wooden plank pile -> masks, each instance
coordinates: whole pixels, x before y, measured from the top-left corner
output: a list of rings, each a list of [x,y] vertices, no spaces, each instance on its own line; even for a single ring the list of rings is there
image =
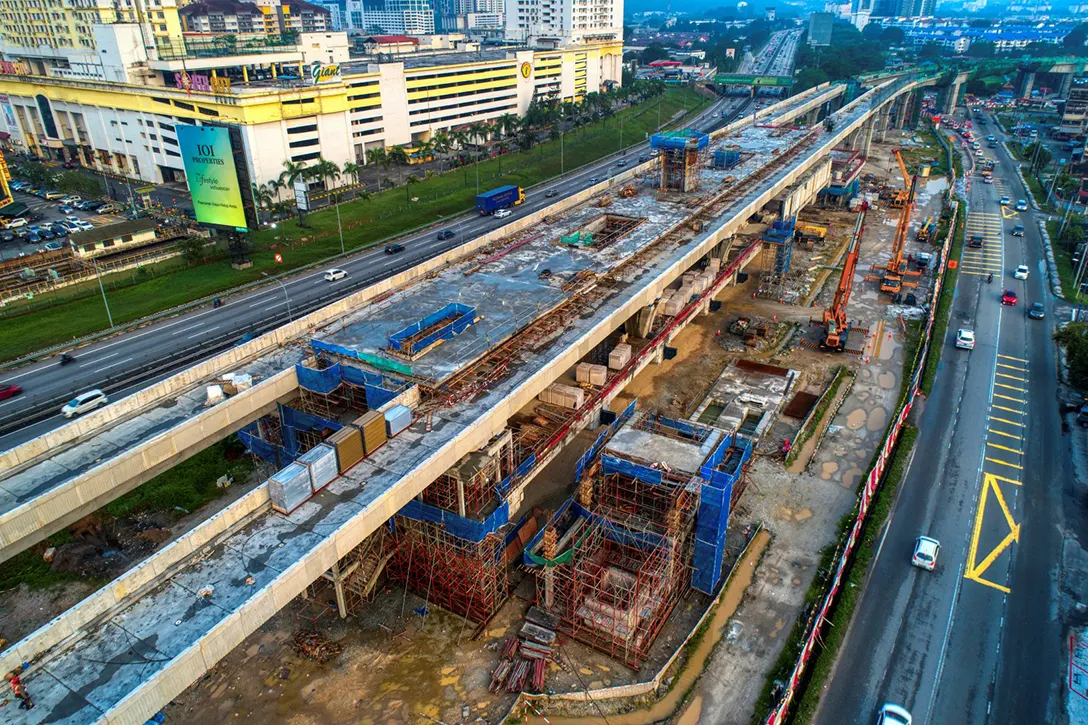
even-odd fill
[[[558,661],[555,628],[558,624],[554,617],[532,606],[526,616],[526,621],[516,636],[509,637],[504,644],[501,661],[493,673],[489,691],[494,693],[504,689],[511,694],[524,691],[543,692],[548,661]]]

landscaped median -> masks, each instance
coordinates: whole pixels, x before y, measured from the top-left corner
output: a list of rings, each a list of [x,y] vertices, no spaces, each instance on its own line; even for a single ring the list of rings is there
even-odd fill
[[[339,206],[345,246],[350,251],[383,244],[387,239],[465,212],[473,206],[478,172],[481,191],[505,184],[532,186],[614,153],[624,146],[642,141],[646,134],[671,121],[681,122],[710,103],[709,99],[686,87],[669,87],[664,94],[618,112],[611,118],[591,123],[556,140],[546,141],[527,151],[515,152],[389,190]],[[188,267],[177,259],[103,278],[114,323],[122,324],[261,279],[261,273],[278,274],[331,259],[341,251],[335,209],[309,214],[307,228],[300,228],[294,220],[253,234],[252,268],[240,271],[232,269],[226,257]],[[96,283],[5,306],[0,312],[0,360],[10,360],[40,349],[108,329],[110,324]],[[398,178],[398,172],[392,169],[389,177]]]

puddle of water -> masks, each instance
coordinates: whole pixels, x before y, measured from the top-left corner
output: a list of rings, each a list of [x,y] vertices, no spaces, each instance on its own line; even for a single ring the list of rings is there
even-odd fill
[[[717,403],[710,403],[699,417],[697,422],[704,424],[708,424],[713,423],[724,410],[724,405]]]
[[[707,631],[669,693],[650,708],[608,717],[607,721],[598,716],[579,718],[569,718],[530,716],[526,721],[533,725],[589,725],[593,724],[610,725],[650,725],[670,717],[679,705],[682,698],[705,668],[709,656],[724,634],[725,626],[739,606],[746,590],[754,578],[755,566],[770,540],[770,534],[764,529],[759,532],[751,543],[745,555],[737,564],[735,574],[728,584],[720,603],[711,620]],[[684,725],[692,725],[698,721],[701,713],[702,699],[696,696],[688,709],[681,714],[678,722]]]

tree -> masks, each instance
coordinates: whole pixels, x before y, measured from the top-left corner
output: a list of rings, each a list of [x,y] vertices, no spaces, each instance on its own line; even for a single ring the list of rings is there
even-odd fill
[[[933,42],[929,42],[922,46],[918,54],[919,59],[924,60],[934,60],[940,58],[943,54],[941,46]]]
[[[177,242],[177,247],[187,264],[191,266],[201,260],[206,242],[204,238],[196,236],[189,236],[183,238]]]
[[[899,27],[890,26],[885,28],[879,33],[879,41],[887,47],[896,46],[900,46],[905,42],[906,38],[905,32]]]
[[[421,180],[413,174],[409,174],[405,180],[406,198],[406,202],[410,202],[410,192],[412,185],[418,184]]]
[[[20,166],[18,173],[35,187],[41,188],[50,187],[54,184],[55,180],[54,174],[46,166],[36,159],[24,161]]]
[[[1029,145],[1023,149],[1023,157],[1031,163],[1030,172],[1035,173],[1045,168],[1049,163],[1052,157],[1050,152],[1041,142],[1036,142]]]
[[[1075,249],[1078,244],[1084,241],[1086,235],[1083,227],[1079,224],[1069,223],[1061,234],[1060,241],[1067,245],[1071,249]]]
[[[280,175],[280,179],[286,189],[292,189],[296,180],[307,178],[308,170],[304,162],[295,162],[288,159],[283,162],[285,169]],[[299,225],[303,226],[303,213],[302,209],[296,207]]]
[[[1086,42],[1088,42],[1088,23],[1082,23],[1069,32],[1062,41],[1062,45],[1064,49],[1075,52],[1079,55],[1084,55],[1086,51]]]
[[[331,190],[335,184],[331,183],[338,179],[341,173],[340,167],[335,163],[320,156],[315,165],[309,170],[313,177],[320,179],[327,190]]]
[[[396,146],[388,150],[387,155],[387,160],[390,165],[395,165],[398,167],[405,167],[409,165],[410,161],[406,150],[400,146]],[[401,173],[403,181],[403,170]]]
[[[975,58],[993,58],[996,54],[996,47],[993,42],[985,41],[972,42],[967,51],[966,55]]]
[[[371,148],[366,151],[367,164],[374,164],[382,166],[384,169],[388,169],[388,158],[387,150],[383,147],[374,147],[376,148]]]
[[[641,64],[645,65],[658,60],[664,60],[669,58],[669,53],[664,47],[659,44],[651,44],[642,51],[641,56]]]
[[[349,161],[344,164],[341,169],[341,173],[346,176],[351,178],[353,184],[359,184],[359,175],[362,170],[362,166],[355,162]]]
[[[1088,323],[1082,322],[1069,322],[1054,333],[1054,339],[1065,351],[1070,373],[1070,382],[1077,388],[1081,390],[1088,390]]]
[[[55,180],[56,188],[60,191],[79,194],[87,198],[94,198],[103,197],[105,190],[101,178],[71,171],[67,171],[60,174]]]

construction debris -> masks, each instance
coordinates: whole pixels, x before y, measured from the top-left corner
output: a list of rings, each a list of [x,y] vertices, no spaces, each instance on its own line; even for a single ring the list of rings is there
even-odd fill
[[[331,641],[320,632],[311,632],[299,631],[294,634],[293,640],[296,651],[301,655],[318,663],[323,664],[336,658],[343,652],[343,646],[336,642]]]

